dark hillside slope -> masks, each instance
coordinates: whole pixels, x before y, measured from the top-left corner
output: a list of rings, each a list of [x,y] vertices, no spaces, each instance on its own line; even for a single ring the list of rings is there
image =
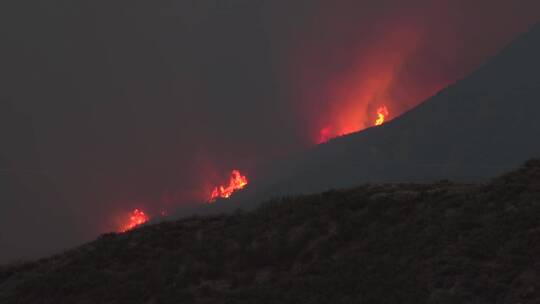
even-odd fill
[[[277,172],[259,180],[251,186],[239,201],[256,201],[269,196],[278,196],[283,194],[314,193],[337,187],[349,187],[363,182],[430,181],[445,178],[462,181],[480,181],[500,174],[517,166],[524,161],[540,154],[540,141],[536,139],[540,133],[540,81],[540,23],[527,33],[518,38],[497,56],[468,77],[445,89],[416,108],[382,126],[335,139],[289,161],[275,167]]]
[[[540,303],[540,160],[529,161],[523,168],[482,185],[469,185],[446,182],[431,184],[370,184],[346,190],[334,190],[322,194],[288,198],[268,203],[253,212],[211,217],[197,217],[145,227],[123,234],[106,234],[96,241],[60,255],[34,262],[0,268],[0,303],[334,303]]]

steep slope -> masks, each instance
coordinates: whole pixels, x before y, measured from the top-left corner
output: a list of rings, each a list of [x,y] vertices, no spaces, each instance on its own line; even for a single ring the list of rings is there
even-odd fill
[[[532,157],[540,156],[540,141],[536,140],[540,130],[540,72],[540,23],[511,44],[496,57],[468,77],[445,89],[411,111],[382,126],[332,140],[304,154],[275,166],[277,172],[260,179],[259,184],[251,184],[251,191],[238,200],[245,202],[257,201],[261,198],[286,193],[302,193],[317,192],[334,187],[345,187],[368,181],[429,181],[446,178],[465,181],[481,180],[501,173]]]
[[[444,182],[433,184],[375,184],[270,202],[253,212],[211,217],[197,217],[145,227],[123,234],[105,234],[96,241],[60,255],[34,262],[0,268],[0,303],[312,303],[538,303],[540,299],[540,265],[537,258],[540,253],[540,160],[530,161],[521,169],[498,178],[486,185],[469,185]]]

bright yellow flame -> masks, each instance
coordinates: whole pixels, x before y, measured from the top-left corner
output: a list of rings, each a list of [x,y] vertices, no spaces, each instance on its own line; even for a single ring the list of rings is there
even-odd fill
[[[386,106],[382,106],[377,109],[377,118],[375,122],[375,126],[379,126],[383,124],[386,120],[389,114],[388,108]]]
[[[228,198],[236,191],[244,188],[248,185],[248,181],[247,177],[242,175],[239,170],[233,170],[231,174],[228,186],[223,186],[215,187],[211,194],[209,201],[210,203],[215,202],[219,198]]]

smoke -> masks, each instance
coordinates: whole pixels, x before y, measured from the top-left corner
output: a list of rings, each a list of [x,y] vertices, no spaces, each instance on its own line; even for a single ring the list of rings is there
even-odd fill
[[[342,1],[280,1],[272,7],[273,16],[268,19],[279,20],[273,38],[279,65],[281,84],[303,122],[303,137],[316,141],[322,130],[338,135],[352,132],[371,126],[378,106],[388,104],[392,117],[397,116],[408,110],[446,86],[465,76],[487,60],[519,34],[540,20],[539,4],[528,0],[514,2],[477,0],[466,1]]]
[[[1,52],[2,104],[7,105],[0,115],[5,137],[0,156],[6,187],[0,194],[3,201],[0,228],[3,232],[0,248],[11,248],[9,256],[0,259],[37,255],[93,238],[99,233],[116,229],[118,220],[137,207],[151,214],[207,199],[214,186],[226,180],[232,169],[239,169],[251,179],[262,173],[259,168],[270,159],[306,149],[313,145],[322,128],[329,127],[334,134],[351,132],[370,126],[378,106],[384,103],[394,118],[444,86],[464,76],[492,56],[514,37],[539,19],[540,5],[535,1],[312,1],[303,0],[259,1],[115,1],[55,1],[41,2],[4,1],[1,5],[0,32],[5,42]]]

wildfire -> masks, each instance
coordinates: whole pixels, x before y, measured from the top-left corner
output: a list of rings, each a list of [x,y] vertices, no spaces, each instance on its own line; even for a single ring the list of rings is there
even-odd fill
[[[125,232],[133,229],[136,227],[141,225],[145,223],[149,220],[149,218],[142,210],[136,209],[131,213],[127,223],[120,229],[120,232]]]
[[[328,126],[322,129],[321,129],[317,143],[320,144],[324,143],[330,140],[333,136],[331,127]]]
[[[386,106],[382,106],[377,109],[377,118],[374,124],[376,125],[374,126],[379,126],[383,124],[386,120],[389,114],[388,108]]]
[[[351,133],[362,130],[362,128],[354,129],[340,132],[336,132],[332,127],[328,126],[320,130],[318,139],[317,140],[317,144],[321,144],[326,142],[335,137],[340,136],[351,134]],[[388,119],[389,111],[387,106],[383,105],[377,109],[377,118],[374,123],[375,126],[379,126],[385,123]]]
[[[248,181],[247,177],[242,175],[239,170],[233,170],[231,174],[228,186],[223,186],[215,187],[212,192],[209,201],[210,203],[214,202],[219,198],[228,198],[235,192],[244,188],[248,185]]]

